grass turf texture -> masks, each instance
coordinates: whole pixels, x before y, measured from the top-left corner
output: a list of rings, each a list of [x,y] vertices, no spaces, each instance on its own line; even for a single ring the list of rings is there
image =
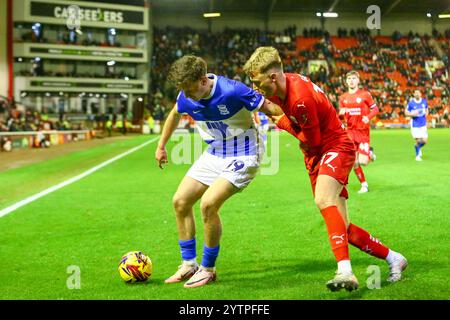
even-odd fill
[[[349,187],[350,192],[349,211],[352,222],[366,229],[388,246],[403,253],[410,262],[402,282],[390,285],[385,280],[388,274],[387,264],[352,247],[350,252],[354,271],[360,282],[360,289],[352,293],[342,292],[330,293],[324,284],[334,276],[335,264],[328,240],[324,221],[314,204],[307,173],[295,139],[284,133],[280,135],[280,167],[277,175],[259,175],[244,192],[233,196],[221,210],[223,229],[220,254],[217,262],[218,282],[198,289],[184,289],[181,284],[164,285],[164,279],[172,274],[181,262],[171,198],[189,166],[169,164],[162,172],[154,163],[155,143],[117,161],[89,176],[0,218],[0,258],[5,264],[0,276],[0,299],[291,299],[448,299],[449,231],[450,129],[429,130],[430,142],[423,150],[423,162],[414,161],[413,141],[408,130],[372,132],[372,143],[379,158],[365,170],[371,192],[358,196],[359,183],[352,172]],[[29,166],[0,173],[0,209],[86,170],[149,139],[142,136],[136,138],[98,147]],[[152,258],[154,271],[151,280],[143,284],[127,285],[119,278],[117,267],[122,254],[132,250],[142,250]],[[371,274],[366,273],[368,265],[378,265],[381,271],[381,289],[368,289],[365,282]],[[66,283],[69,276],[66,269],[72,265],[80,266],[81,289],[69,290]],[[196,208],[198,261],[202,255],[203,227],[197,203]]]

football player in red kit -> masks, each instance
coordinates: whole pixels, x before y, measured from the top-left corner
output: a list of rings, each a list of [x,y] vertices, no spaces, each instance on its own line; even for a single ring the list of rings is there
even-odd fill
[[[355,152],[354,145],[333,107],[322,90],[307,78],[298,74],[283,73],[282,63],[278,51],[272,47],[259,47],[245,64],[244,70],[250,78],[254,86],[270,100],[281,107],[284,112],[282,116],[270,116],[278,126],[294,135],[300,142],[300,147],[304,154],[306,168],[308,169],[315,202],[321,212],[326,224],[330,243],[338,265],[338,269],[334,278],[327,282],[327,287],[334,292],[343,288],[349,291],[358,288],[358,282],[352,271],[349,254],[348,244],[350,243],[366,253],[387,261],[390,267],[390,273],[388,281],[393,282],[400,280],[402,271],[407,267],[407,260],[400,254],[383,245],[366,231],[350,222],[347,209],[347,203],[348,193],[345,187],[348,181],[348,176],[353,166],[355,159]]]
[[[365,178],[361,165],[367,166],[370,161],[376,159],[370,147],[370,121],[379,111],[371,95],[368,91],[359,88],[360,77],[357,71],[351,71],[346,74],[346,80],[348,87],[348,92],[343,94],[339,99],[339,105],[340,109],[339,114],[346,122],[348,132],[356,147],[356,157],[354,167],[354,171],[358,178],[361,184],[361,188],[357,193],[365,193],[369,191],[369,186]]]

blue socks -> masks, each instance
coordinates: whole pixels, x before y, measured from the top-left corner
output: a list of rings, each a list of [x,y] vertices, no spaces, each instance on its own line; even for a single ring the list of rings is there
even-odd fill
[[[426,144],[422,142],[421,142],[415,145],[415,151],[416,157],[419,155],[420,149]]]
[[[193,239],[189,240],[179,240],[179,244],[180,246],[182,259],[187,261],[196,258],[196,241],[195,236]]]
[[[219,253],[220,245],[216,247],[212,248],[207,247],[204,243],[203,250],[203,256],[201,265],[204,267],[208,268],[212,268],[215,266],[215,262]]]
[[[189,240],[179,240],[179,245],[180,245],[182,260],[187,261],[192,260],[196,258],[196,239],[194,238]],[[210,248],[203,244],[203,256],[201,266],[208,268],[214,268],[216,260],[218,256],[220,245],[216,247]]]
[[[419,155],[420,147],[417,145],[413,146],[415,147],[415,153],[416,157]]]

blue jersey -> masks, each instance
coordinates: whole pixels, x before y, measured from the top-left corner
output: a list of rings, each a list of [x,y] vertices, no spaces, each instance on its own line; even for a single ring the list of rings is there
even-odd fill
[[[221,157],[228,157],[248,155],[256,155],[262,152],[263,144],[259,142],[262,140],[256,129],[252,113],[260,108],[264,101],[264,97],[256,91],[246,86],[240,82],[212,74],[208,74],[208,77],[214,81],[214,84],[209,97],[201,99],[198,101],[186,97],[183,91],[180,92],[177,99],[177,111],[181,114],[189,114],[196,122],[196,126],[202,138],[209,146],[207,151],[213,155]]]
[[[260,118],[260,123],[262,126],[265,125],[269,124],[269,120],[266,114],[262,112],[258,112],[259,120]]]
[[[428,104],[426,99],[422,98],[418,103],[414,98],[409,101],[407,108],[407,111],[411,112],[417,110],[419,111],[419,115],[415,117],[412,117],[411,124],[412,127],[422,127],[426,126],[426,112],[428,108]]]

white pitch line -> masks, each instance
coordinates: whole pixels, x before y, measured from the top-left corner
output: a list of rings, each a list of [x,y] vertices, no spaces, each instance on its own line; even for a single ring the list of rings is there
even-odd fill
[[[123,153],[108,160],[80,174],[76,176],[58,184],[36,194],[18,202],[0,211],[0,218],[16,210],[21,207],[26,205],[44,196],[60,189],[81,179],[116,161],[134,152],[159,139],[159,136],[152,139]]]

